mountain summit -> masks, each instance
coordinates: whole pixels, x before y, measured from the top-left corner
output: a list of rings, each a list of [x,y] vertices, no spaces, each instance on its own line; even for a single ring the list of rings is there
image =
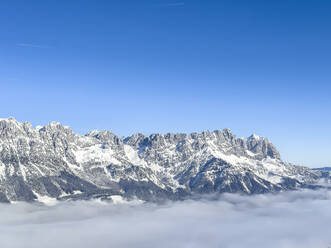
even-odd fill
[[[0,201],[4,202],[23,201],[39,201],[43,202],[53,200],[102,198],[109,199],[120,196],[126,198],[136,198],[149,201],[182,199],[197,194],[232,192],[251,194],[288,190],[304,187],[309,187],[320,178],[321,172],[283,162],[279,153],[267,138],[254,135],[247,138],[238,138],[228,129],[187,134],[180,133],[154,134],[148,136],[138,133],[123,139],[108,131],[93,131],[83,136],[75,134],[71,129],[56,122],[52,122],[44,127],[39,126],[35,128],[28,122],[21,123],[12,118],[0,119]]]

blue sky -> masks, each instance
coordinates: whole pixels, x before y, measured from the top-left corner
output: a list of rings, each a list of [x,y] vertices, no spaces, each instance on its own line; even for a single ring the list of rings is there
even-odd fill
[[[331,2],[318,0],[305,1],[283,0],[276,1],[236,0],[203,1],[145,0],[117,1],[61,0],[0,1],[0,106],[0,117],[13,116],[20,121],[30,121],[33,125],[44,124],[55,120],[72,127],[74,131],[83,134],[92,129],[109,129],[122,137],[137,132],[145,133],[188,132],[229,128],[238,136],[248,136],[252,133],[266,136],[277,146],[285,160],[312,167],[331,165],[331,28]]]

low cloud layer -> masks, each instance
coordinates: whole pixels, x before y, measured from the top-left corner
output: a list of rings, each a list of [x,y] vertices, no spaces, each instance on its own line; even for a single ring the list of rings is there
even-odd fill
[[[146,204],[139,205],[102,203],[98,201],[61,203],[53,206],[44,206],[19,203],[11,205],[0,205],[0,219],[1,247],[16,248],[16,247],[35,248],[47,247],[52,248],[77,247],[81,248],[94,247],[102,248],[117,247],[133,247],[156,248],[183,247],[193,248],[197,247],[240,248],[260,247],[279,248],[331,248],[331,191],[299,191],[272,195],[243,196],[226,194],[217,200],[185,201],[158,206]]]

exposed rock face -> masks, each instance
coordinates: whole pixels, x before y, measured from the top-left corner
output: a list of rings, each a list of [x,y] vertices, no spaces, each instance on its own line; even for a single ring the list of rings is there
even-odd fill
[[[138,133],[126,138],[121,138],[108,131],[93,131],[84,136],[77,135],[70,128],[54,122],[42,127],[33,128],[29,122],[21,123],[12,118],[0,120],[0,202],[45,200],[50,199],[88,199],[92,197],[106,198],[113,195],[120,195],[124,197],[136,197],[143,200],[181,199],[196,193],[231,192],[238,192],[251,194],[293,189],[300,187],[307,187],[321,176],[321,172],[283,162],[276,148],[265,138],[253,135],[248,138],[238,138],[228,129],[187,134],[154,134],[147,136]]]

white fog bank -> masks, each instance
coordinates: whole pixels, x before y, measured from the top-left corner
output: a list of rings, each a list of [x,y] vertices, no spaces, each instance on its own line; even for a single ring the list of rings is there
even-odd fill
[[[85,248],[89,247],[105,248],[116,247],[160,248],[182,247],[193,248],[197,247],[238,248],[262,247],[275,248],[326,248],[331,247],[331,191],[304,191],[290,192],[273,195],[242,196],[227,194],[222,196],[220,200],[214,201],[188,201],[172,203],[161,206],[146,204],[137,205],[102,203],[97,201],[81,202],[64,202],[51,206],[41,206],[30,204],[20,203],[9,205],[0,205],[0,246],[8,248],[45,248]]]

